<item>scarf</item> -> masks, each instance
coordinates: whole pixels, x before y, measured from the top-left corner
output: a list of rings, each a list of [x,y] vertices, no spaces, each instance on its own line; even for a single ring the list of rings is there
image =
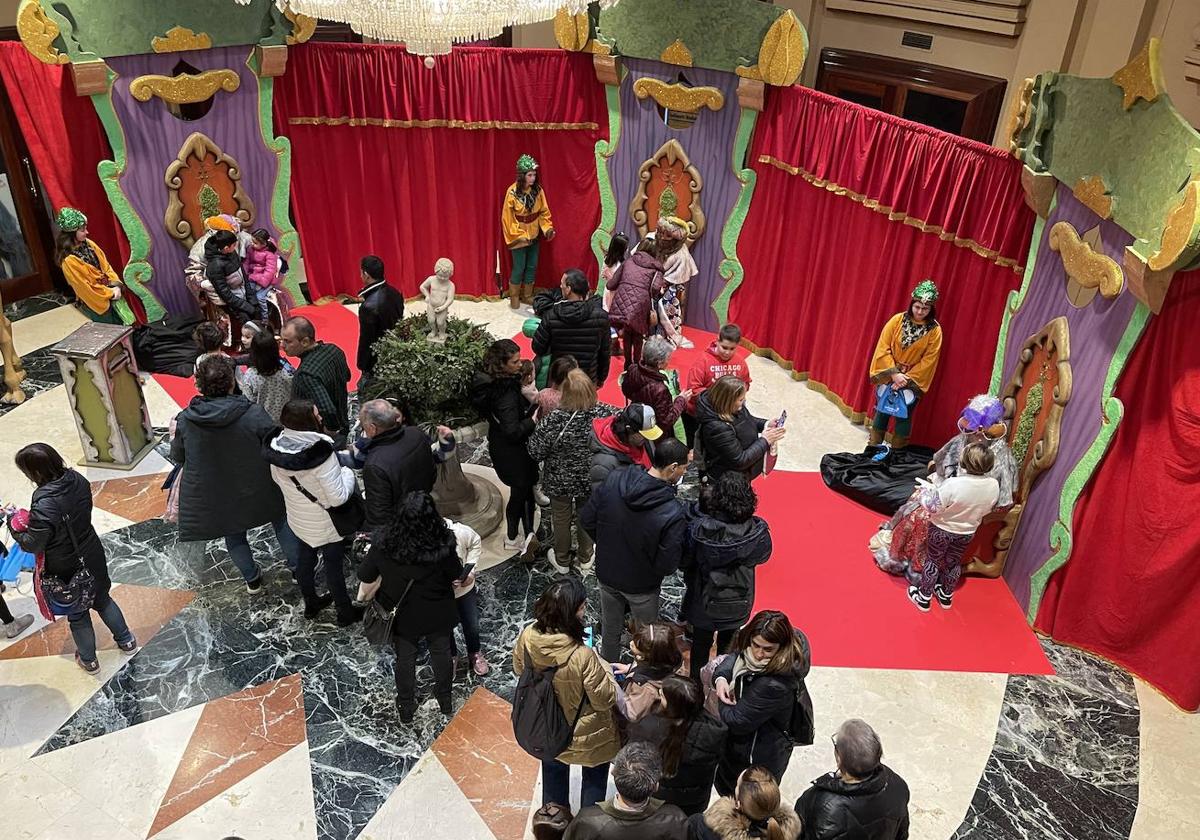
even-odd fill
[[[99,270],[100,266],[98,257],[92,247],[90,242],[85,240],[71,251],[71,254],[87,264]]]
[[[737,656],[734,665],[731,684],[736,684],[739,678],[744,675],[750,673],[756,674],[765,672],[769,662],[758,663],[744,651]]]
[[[903,316],[901,328],[901,346],[906,349],[931,331],[936,326],[936,322],[931,319],[927,320],[923,323],[919,324],[912,320],[911,316],[907,313]]]

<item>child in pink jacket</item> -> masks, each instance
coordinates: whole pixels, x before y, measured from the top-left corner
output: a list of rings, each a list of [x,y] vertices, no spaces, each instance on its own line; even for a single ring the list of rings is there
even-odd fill
[[[247,291],[252,291],[257,299],[262,320],[268,322],[269,314],[267,297],[270,290],[279,286],[281,282],[280,263],[276,245],[272,240],[268,230],[261,228],[252,232],[252,245],[247,251],[245,259],[245,273],[252,287]]]

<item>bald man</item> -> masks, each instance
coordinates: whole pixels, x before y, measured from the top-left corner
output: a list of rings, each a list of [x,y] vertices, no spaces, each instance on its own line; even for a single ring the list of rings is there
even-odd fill
[[[331,436],[337,449],[344,448],[349,430],[348,403],[348,387],[351,375],[344,351],[335,345],[317,341],[315,327],[308,319],[298,316],[288,320],[280,334],[282,347],[286,354],[301,359],[293,377],[292,397],[311,400],[319,411],[325,432]]]

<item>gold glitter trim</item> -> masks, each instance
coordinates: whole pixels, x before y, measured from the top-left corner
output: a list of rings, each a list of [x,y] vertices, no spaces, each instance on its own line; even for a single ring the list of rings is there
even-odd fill
[[[1013,99],[1006,125],[1005,135],[1009,140],[1009,152],[1015,154],[1019,149],[1019,135],[1029,123],[1031,116],[1031,100],[1034,87],[1034,79],[1030,77],[1023,80],[1017,94]]]
[[[999,252],[985,247],[973,240],[960,237],[956,234],[937,225],[933,225],[840,186],[768,155],[760,155],[758,162],[773,166],[790,174],[799,176],[812,185],[851,199],[869,209],[927,233],[933,234],[957,247],[965,248],[1001,267],[1008,268],[1019,274],[1024,274],[1024,266],[1009,258],[1001,256]]]
[[[283,11],[284,18],[293,24],[293,32],[286,36],[286,45],[292,45],[301,44],[307,42],[315,32],[317,25],[317,20],[309,16],[293,12],[290,7]]]
[[[130,85],[130,94],[139,101],[146,102],[156,96],[165,102],[176,105],[201,102],[211,97],[219,90],[235,92],[240,87],[240,78],[235,71],[228,69],[206,71],[197,75],[182,74],[172,77],[157,75],[144,75],[133,80]]]
[[[777,18],[764,37],[760,47],[757,68],[763,81],[776,86],[789,86],[795,83],[798,79],[806,57],[807,43],[803,28],[792,11],[788,10]]]
[[[212,48],[212,38],[206,33],[197,33],[189,28],[181,26],[175,26],[167,31],[163,36],[156,36],[151,41],[152,50],[156,53],[169,53]]]
[[[1169,212],[1161,237],[1159,249],[1151,256],[1147,262],[1150,269],[1156,271],[1166,270],[1176,265],[1183,257],[1186,252],[1194,248],[1200,238],[1200,181],[1193,180],[1185,187],[1182,199]]]
[[[1159,57],[1159,38],[1151,38],[1138,54],[1127,64],[1115,73],[1110,79],[1123,90],[1123,107],[1127,112],[1139,98],[1153,103],[1165,90]]]
[[[713,111],[720,110],[724,104],[723,92],[714,87],[690,87],[680,84],[669,84],[658,79],[643,77],[634,82],[633,91],[639,99],[651,98],[659,105],[667,110],[690,113],[694,113],[706,107]]]
[[[1124,285],[1124,277],[1120,266],[1107,255],[1094,251],[1091,245],[1080,237],[1079,233],[1069,222],[1059,221],[1052,226],[1049,237],[1049,247],[1060,254],[1068,278],[1085,289],[1098,289],[1101,295],[1110,299],[1119,295]]]
[[[1086,178],[1080,178],[1074,186],[1073,191],[1075,198],[1103,219],[1111,219],[1113,199],[1107,186],[1101,176],[1093,175]]]
[[[58,65],[70,63],[70,58],[62,53],[51,44],[60,35],[60,29],[56,22],[49,18],[37,0],[25,0],[18,11],[17,28],[19,36],[27,51],[40,61],[47,64]]]
[[[292,117],[287,121],[292,125],[348,126],[359,127],[366,126],[392,128],[452,128],[466,130],[508,129],[521,130],[598,130],[598,124],[593,122],[569,123],[554,123],[499,121],[471,121],[436,119],[430,120],[397,120],[376,118],[324,117]]]
[[[763,77],[757,64],[750,66],[739,66],[735,68],[735,73],[740,77],[758,81],[763,81]]]
[[[554,32],[556,41],[561,48],[568,51],[579,52],[587,50],[590,39],[590,23],[588,14],[584,12],[574,15],[570,14],[566,7],[560,7],[556,13],[554,20]]]
[[[660,56],[660,61],[678,66],[689,67],[693,67],[693,58],[691,53],[682,40],[677,39],[663,50]]]

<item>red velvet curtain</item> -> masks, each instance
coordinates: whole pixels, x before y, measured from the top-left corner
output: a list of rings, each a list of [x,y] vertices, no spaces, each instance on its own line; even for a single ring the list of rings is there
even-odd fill
[[[746,279],[732,299],[730,317],[741,325],[749,341],[771,350],[832,393],[859,418],[873,408],[874,400],[867,378],[868,364],[884,321],[907,304],[912,287],[925,276],[935,279],[942,294],[936,309],[945,334],[936,381],[915,415],[913,442],[939,446],[952,431],[955,418],[971,395],[987,390],[1005,299],[1021,282],[1011,263],[1024,263],[1034,217],[1023,202],[1019,181],[1020,164],[1000,151],[803,88],[772,90],[750,153],[758,183],[738,248]]]
[[[20,42],[0,42],[0,75],[34,164],[55,210],[65,206],[76,206],[88,216],[91,237],[106,251],[119,272],[128,260],[129,246],[113,213],[97,172],[98,163],[113,156],[90,97],[77,95],[66,67],[46,65],[32,57]]]
[[[1074,545],[1071,560],[1050,579],[1035,624],[1056,640],[1101,654],[1154,684],[1185,710],[1200,711],[1200,552],[1200,534],[1195,513],[1200,510],[1200,346],[1194,337],[1200,316],[1200,270],[1175,276],[1163,311],[1152,318],[1115,390],[1126,411],[1109,451],[1080,500],[1074,516]]]
[[[600,218],[593,145],[608,132],[604,87],[596,81],[590,57],[560,51],[457,47],[450,56],[438,58],[432,71],[400,47],[317,43],[290,49],[287,73],[275,82],[276,131],[290,137],[293,150],[293,206],[302,239],[311,297],[359,291],[359,257],[372,252],[384,259],[388,280],[407,296],[413,296],[439,256],[455,261],[455,282],[460,295],[494,295],[497,252],[501,254],[501,276],[507,279],[510,263],[498,225],[504,189],[514,180],[516,159],[525,152],[538,159],[558,238],[541,246],[539,285],[555,285],[565,268],[581,267],[595,280],[596,269],[588,241]]]

